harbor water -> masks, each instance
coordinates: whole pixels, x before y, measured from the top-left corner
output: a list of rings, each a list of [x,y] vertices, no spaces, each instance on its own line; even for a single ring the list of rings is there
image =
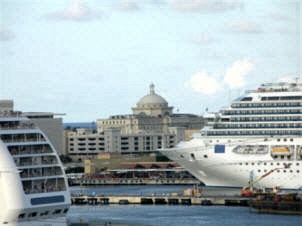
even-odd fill
[[[88,206],[72,206],[67,216],[68,221],[73,222],[88,221],[105,223],[102,225],[108,225],[116,223],[122,223],[130,225],[153,226],[196,226],[200,225],[209,226],[217,225],[232,226],[240,225],[278,226],[284,226],[289,225],[293,226],[302,224],[302,216],[298,215],[291,216],[281,215],[273,215],[252,213],[248,207],[211,206],[156,205],[116,205]],[[72,187],[71,192],[75,194],[83,193],[86,194],[120,194],[135,195],[158,194],[163,194],[180,193],[185,189],[191,188],[187,186],[104,186],[100,187]],[[237,190],[227,190],[203,189],[202,191],[208,195],[214,195],[218,194],[229,195],[239,194]]]

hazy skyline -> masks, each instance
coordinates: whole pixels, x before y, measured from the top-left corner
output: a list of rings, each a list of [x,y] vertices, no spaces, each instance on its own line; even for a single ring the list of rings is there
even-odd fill
[[[15,110],[64,113],[63,122],[75,122],[92,121],[118,114],[129,114],[140,98],[149,93],[149,83],[155,83],[155,92],[164,97],[176,112],[202,115],[207,107],[209,111],[217,111],[239,95],[246,89],[253,89],[265,82],[272,82],[282,78],[301,76],[301,1],[237,0],[214,1],[206,0],[177,1],[173,0],[121,0],[111,1],[89,0],[31,0],[27,1],[1,0],[0,8],[0,99],[14,99]]]

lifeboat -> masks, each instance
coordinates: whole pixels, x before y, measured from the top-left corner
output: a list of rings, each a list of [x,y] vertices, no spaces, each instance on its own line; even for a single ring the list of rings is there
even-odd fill
[[[276,147],[272,149],[272,153],[275,154],[290,154],[290,149],[287,147]]]

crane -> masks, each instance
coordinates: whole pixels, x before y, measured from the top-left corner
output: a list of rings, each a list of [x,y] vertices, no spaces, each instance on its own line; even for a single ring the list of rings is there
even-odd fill
[[[245,197],[248,197],[255,196],[255,191],[253,187],[254,184],[258,182],[264,178],[268,176],[272,173],[278,170],[285,169],[286,169],[290,168],[290,164],[284,164],[284,167],[280,167],[272,169],[255,180],[248,183],[248,185],[244,186],[241,191],[241,195]]]

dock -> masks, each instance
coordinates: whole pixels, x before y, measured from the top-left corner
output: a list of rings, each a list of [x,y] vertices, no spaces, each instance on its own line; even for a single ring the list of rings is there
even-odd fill
[[[172,178],[156,179],[135,178],[121,178],[115,179],[117,178],[105,179],[89,179],[84,178],[80,179],[74,179],[69,181],[71,186],[87,186],[114,185],[195,185],[201,183],[196,179],[176,179]]]
[[[238,196],[201,196],[197,197],[193,196],[173,195],[111,195],[72,195],[71,200],[73,205],[113,205],[111,204],[118,205],[214,205],[237,206],[248,206],[248,201],[251,199],[249,198]]]

